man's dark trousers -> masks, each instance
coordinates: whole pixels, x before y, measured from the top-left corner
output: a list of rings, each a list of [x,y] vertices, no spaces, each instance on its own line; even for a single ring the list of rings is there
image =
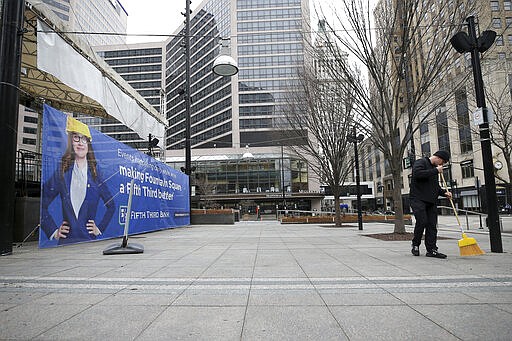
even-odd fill
[[[437,205],[432,203],[427,203],[420,200],[412,200],[410,204],[416,220],[414,231],[414,237],[412,242],[413,246],[420,246],[423,233],[425,230],[425,245],[427,252],[437,250],[436,242],[437,244]]]

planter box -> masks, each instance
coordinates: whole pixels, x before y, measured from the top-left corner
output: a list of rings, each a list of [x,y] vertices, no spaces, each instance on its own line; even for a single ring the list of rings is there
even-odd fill
[[[16,242],[21,242],[30,235],[27,241],[38,241],[38,232],[31,235],[31,233],[39,223],[40,217],[40,198],[32,197],[17,197],[15,203],[15,224],[13,234],[13,240]]]
[[[286,224],[305,224],[309,223],[313,224],[320,223],[335,223],[335,215],[332,216],[308,216],[286,217],[282,217],[281,223]],[[385,216],[381,215],[363,215],[363,223],[367,222],[394,223],[395,216],[389,215]],[[342,217],[342,223],[357,223],[358,219],[357,215],[346,215]],[[404,215],[403,219],[404,219],[405,224],[410,225],[412,224],[412,220],[410,215]]]
[[[197,209],[191,211],[191,225],[210,225],[230,225],[234,224],[237,216],[238,211],[230,210],[205,210]]]

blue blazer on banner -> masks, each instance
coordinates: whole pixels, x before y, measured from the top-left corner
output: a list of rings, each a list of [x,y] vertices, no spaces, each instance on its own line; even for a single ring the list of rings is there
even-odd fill
[[[58,229],[62,222],[55,222],[48,209],[51,203],[60,195],[63,220],[68,222],[70,230],[66,238],[59,238],[58,245],[93,240],[97,238],[94,234],[90,234],[86,227],[88,220],[94,220],[99,230],[103,234],[109,223],[115,211],[115,206],[110,192],[99,176],[94,180],[90,171],[88,170],[86,195],[84,201],[81,206],[77,218],[74,212],[71,201],[70,190],[71,178],[73,167],[69,167],[62,178],[60,170],[57,170],[54,174],[43,186],[43,190],[45,194],[42,198],[42,221],[47,223],[41,225],[49,239],[56,229]],[[106,209],[102,219],[99,225],[96,219],[99,204],[101,199]]]

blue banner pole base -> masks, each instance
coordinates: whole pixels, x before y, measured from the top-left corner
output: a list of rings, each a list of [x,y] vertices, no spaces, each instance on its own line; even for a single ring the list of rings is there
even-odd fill
[[[141,244],[135,243],[129,243],[131,244],[125,243],[127,244],[124,243],[120,244],[113,244],[109,246],[103,251],[103,255],[129,254],[137,254],[142,253],[144,252],[144,248]]]

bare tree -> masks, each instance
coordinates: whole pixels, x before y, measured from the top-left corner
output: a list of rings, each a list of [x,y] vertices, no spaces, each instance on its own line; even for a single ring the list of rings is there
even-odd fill
[[[353,168],[350,145],[347,134],[354,121],[353,116],[351,99],[342,83],[330,82],[319,79],[313,70],[305,68],[300,74],[298,90],[290,94],[289,101],[285,114],[285,123],[291,138],[294,134],[300,142],[288,145],[290,150],[307,162],[311,171],[320,178],[320,181],[330,187],[335,201],[335,226],[342,226],[342,220],[339,199],[344,181]],[[333,63],[343,63],[343,60],[334,60]]]
[[[193,177],[193,182],[196,187],[199,197],[200,203],[203,203],[205,209],[218,208],[218,204],[212,199],[212,194],[214,193],[215,185],[210,182],[208,178],[208,173],[202,173],[196,172],[194,179]]]
[[[354,109],[362,116],[359,120],[367,130],[366,134],[370,137],[374,146],[380,150],[387,161],[393,178],[393,199],[396,216],[394,228],[394,233],[405,233],[402,198],[402,161],[405,155],[412,157],[416,155],[413,136],[422,123],[426,121],[437,108],[437,104],[446,100],[464,79],[457,77],[451,78],[453,54],[449,41],[453,34],[460,30],[465,18],[474,8],[471,0],[440,1],[436,0],[380,0],[371,16],[369,1],[359,0],[339,0],[340,10],[335,12],[336,18],[335,23],[328,25],[335,42],[331,46],[340,46],[347,51],[354,62],[337,65],[337,69],[332,70],[333,79],[348,86],[348,92],[354,96]],[[359,65],[367,71],[368,77],[362,77],[353,64]],[[319,9],[320,16],[323,10]]]
[[[507,186],[508,202],[512,202],[512,195],[510,185],[512,178],[512,82],[512,66],[510,62],[502,61],[498,63],[492,63],[492,61],[483,65],[488,69],[486,64],[495,66],[490,70],[486,70],[486,97],[488,102],[488,106],[493,109],[494,115],[494,121],[491,127],[491,141],[500,151],[505,162],[507,171],[506,176],[498,170],[495,174],[496,178]]]

